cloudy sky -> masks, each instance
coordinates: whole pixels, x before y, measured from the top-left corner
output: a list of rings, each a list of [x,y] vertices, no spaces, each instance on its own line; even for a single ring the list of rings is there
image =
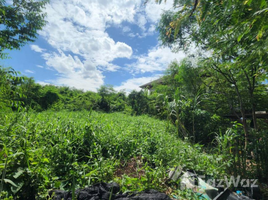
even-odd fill
[[[34,77],[36,81],[41,84],[46,84],[63,85],[85,90],[96,91],[101,85],[110,84],[117,90],[125,90],[128,92],[134,89],[138,90],[139,86],[155,79],[161,75],[171,61],[175,60],[179,61],[186,56],[182,53],[172,53],[170,49],[161,47],[155,27],[163,11],[172,8],[173,0],[168,0],[160,5],[156,4],[154,0],[144,5],[144,0],[50,0],[50,4],[47,5],[45,10],[47,14],[47,23],[43,30],[39,32],[39,36],[36,41],[25,46],[19,51],[13,51],[9,52],[10,59],[1,61],[5,67],[10,66],[19,71],[24,75]]]

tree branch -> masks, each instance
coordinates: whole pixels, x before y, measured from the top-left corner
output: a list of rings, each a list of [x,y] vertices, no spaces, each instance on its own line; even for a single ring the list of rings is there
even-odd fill
[[[189,16],[190,18],[196,9],[198,2],[198,0],[195,0],[194,6]]]
[[[228,82],[232,84],[234,84],[234,79],[233,81],[231,77],[230,79],[230,75],[229,75],[226,73],[225,73],[214,64],[211,64],[215,67],[212,67],[213,69],[223,75]]]

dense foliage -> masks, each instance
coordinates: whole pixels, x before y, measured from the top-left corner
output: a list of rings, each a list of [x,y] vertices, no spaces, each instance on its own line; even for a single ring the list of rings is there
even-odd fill
[[[5,54],[3,51],[7,49],[11,50],[14,49],[18,49],[24,45],[28,42],[32,42],[37,36],[37,31],[42,29],[45,24],[45,18],[44,20],[45,14],[42,10],[47,2],[46,0],[42,1],[22,0],[13,0],[12,5],[8,5],[4,0],[0,0],[0,23],[1,27],[0,36],[0,58],[3,58]]]
[[[242,115],[236,119],[243,125],[245,137],[245,149],[247,145],[249,136],[249,129],[246,120],[247,108],[249,107],[252,114],[252,118],[255,130],[259,129],[255,112],[258,106],[258,99],[265,89],[262,83],[267,78],[267,45],[268,40],[267,23],[267,9],[268,3],[266,0],[246,1],[242,2],[238,0],[233,1],[195,0],[194,2],[186,0],[174,0],[174,7],[179,6],[179,9],[167,12],[162,15],[158,28],[160,32],[160,38],[164,45],[175,48],[177,50],[181,49],[187,51],[194,45],[200,47],[204,52],[199,58],[206,67],[210,77],[217,83],[213,86],[220,87],[219,83],[223,83],[220,89],[224,88],[224,92],[233,98],[228,100],[231,102],[237,101],[236,105],[231,105],[231,112],[237,115]]]
[[[189,143],[180,141],[175,134],[174,127],[166,122],[143,116],[139,117],[133,117],[118,113],[108,114],[99,114],[95,112],[54,112],[48,111],[40,113],[22,113],[18,115],[12,113],[1,119],[0,126],[0,167],[2,174],[0,193],[2,197],[11,195],[23,199],[45,199],[49,189],[68,189],[81,188],[100,181],[116,181],[123,185],[123,190],[140,190],[148,188],[155,188],[162,191],[166,190],[165,181],[167,175],[166,170],[175,166],[180,165],[190,169],[201,170],[207,174],[219,176],[224,174],[228,163],[223,157],[216,155],[203,154],[201,146],[197,145],[193,148]],[[139,179],[126,176],[117,177],[115,173],[121,162],[125,162],[136,157],[140,157],[140,170],[145,172],[143,177]],[[128,184],[129,180],[132,184]]]
[[[267,29],[267,9],[268,3],[266,0],[244,1],[235,0],[231,1],[197,0],[174,0],[174,8],[164,13],[161,17],[158,27],[162,44],[171,48],[175,51],[182,50],[189,53],[196,58],[198,67],[204,72],[199,75],[201,75],[205,91],[201,92],[202,96],[199,99],[204,103],[203,108],[210,113],[228,117],[242,125],[237,132],[239,140],[238,145],[241,153],[234,153],[236,157],[242,159],[240,164],[235,164],[233,167],[242,173],[247,171],[247,159],[255,160],[265,172],[266,166],[260,163],[265,163],[265,159],[251,157],[254,153],[253,149],[262,149],[259,145],[262,140],[267,141],[267,125],[266,120],[261,119],[261,116],[257,117],[257,111],[267,111],[267,53],[268,32]],[[255,156],[260,156],[261,152],[267,152],[268,147],[267,143],[264,143],[262,151],[255,152]],[[227,133],[221,138],[230,138]],[[202,50],[198,54],[196,49]]]
[[[225,1],[205,0],[174,0],[174,9],[166,12],[162,15],[158,27],[162,44],[171,48],[175,51],[183,50],[190,56],[179,63],[171,62],[160,82],[155,82],[149,90],[133,91],[127,94],[123,91],[118,92],[111,86],[101,86],[96,92],[84,91],[73,88],[50,85],[38,85],[33,78],[21,76],[11,68],[0,67],[0,198],[35,199],[46,199],[49,189],[59,189],[74,190],[99,181],[116,181],[120,183],[124,191],[154,188],[164,191],[170,186],[178,196],[180,192],[166,182],[166,170],[177,165],[196,170],[200,170],[209,175],[218,176],[225,174],[243,176],[243,178],[258,178],[260,183],[268,182],[268,127],[265,112],[268,108],[267,74],[268,58],[268,23],[267,18],[268,4],[266,0]],[[4,1],[0,0],[0,23],[2,27],[0,35],[0,58],[4,57],[3,50],[8,49],[15,49],[34,39],[38,30],[45,24],[42,8],[47,1],[35,1],[27,0],[13,1],[13,5],[7,6]],[[120,175],[119,171],[124,169],[128,162],[133,160],[138,163],[135,176]],[[256,111],[264,111],[264,119],[257,116]],[[204,154],[204,149],[214,153]],[[147,116],[161,119],[156,120]]]
[[[17,110],[16,103],[29,110],[42,111],[50,109],[57,111],[62,110],[76,111],[87,110],[97,110],[107,112],[112,112],[128,110],[126,93],[122,92],[117,92],[110,86],[103,86],[99,89],[97,93],[89,91],[85,92],[74,88],[64,87],[60,87],[52,85],[47,85],[43,86],[36,83],[33,78],[23,77],[17,76],[17,73],[12,69],[0,68],[1,80],[0,84],[1,90],[0,96],[1,100],[1,108]]]

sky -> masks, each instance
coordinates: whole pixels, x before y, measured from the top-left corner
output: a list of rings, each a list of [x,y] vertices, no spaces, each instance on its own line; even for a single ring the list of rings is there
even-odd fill
[[[35,42],[30,43],[26,45],[19,50],[8,51],[10,59],[1,60],[1,64],[6,67],[12,67],[16,70],[29,77],[34,77],[35,81],[43,85],[48,84],[73,87],[87,91],[96,91],[102,85],[113,85],[117,91],[124,90],[128,93],[133,90],[140,90],[139,86],[156,79],[161,76],[170,63],[175,60],[180,61],[186,56],[183,52],[173,53],[169,48],[161,46],[161,42],[158,39],[158,33],[155,28],[160,18],[163,11],[172,8],[173,0],[167,0],[166,3],[158,4],[153,0],[144,5],[144,0],[51,0],[44,10],[47,14],[47,23],[43,28]]]

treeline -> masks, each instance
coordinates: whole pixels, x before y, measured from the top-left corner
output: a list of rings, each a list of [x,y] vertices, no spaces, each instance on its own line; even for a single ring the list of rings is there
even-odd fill
[[[111,86],[102,86],[95,92],[89,91],[85,91],[65,86],[45,85],[41,85],[35,82],[33,78],[22,76],[11,68],[6,68],[0,67],[0,85],[1,89],[0,98],[1,98],[0,107],[2,111],[16,111],[18,107],[39,112],[47,110],[55,110],[53,111],[66,110],[70,111],[93,110],[107,112],[123,112],[134,115],[148,114],[148,109],[145,109],[148,103],[148,93],[143,91],[138,92],[134,91],[128,95],[123,91],[117,91]]]
[[[64,86],[46,85],[41,85],[35,82],[33,78],[18,76],[16,72],[11,69],[1,68],[1,110],[11,110],[15,111],[19,105],[24,108],[38,112],[44,111],[49,109],[55,111],[65,110],[72,111],[91,110],[100,111],[108,113],[113,112],[122,112],[133,115],[141,115],[145,114],[162,119],[167,119],[177,127],[177,134],[184,139],[205,144],[211,144],[215,137],[216,133],[225,132],[232,124],[231,118],[235,121],[242,123],[238,98],[232,85],[227,83],[222,77],[207,68],[202,61],[198,61],[190,59],[184,59],[181,63],[172,62],[168,67],[160,81],[153,82],[150,90],[133,91],[127,95],[124,91],[117,91],[111,86],[102,86],[95,92],[80,90]],[[255,98],[255,109],[258,111],[266,111],[268,104],[267,100],[268,94],[265,82],[258,81],[254,95],[259,98]],[[250,97],[247,93],[247,88],[243,86],[243,80],[238,79],[237,83],[241,92],[241,97],[245,103],[245,112],[252,113],[250,101]],[[249,130],[267,130],[267,124],[265,120],[257,119],[254,124],[251,116],[246,121]]]
[[[179,0],[181,1],[173,0],[174,7],[170,10],[163,13],[157,27],[162,46],[170,47],[173,51],[182,51],[198,59],[196,70],[191,70],[185,76],[190,75],[189,83],[180,87],[185,88],[193,84],[192,89],[196,88],[198,92],[190,98],[187,96],[186,101],[182,96],[186,94],[176,96],[177,113],[178,126],[183,131],[184,124],[181,121],[185,115],[180,108],[187,105],[188,99],[192,106],[193,113],[192,120],[193,127],[192,128],[193,141],[195,141],[196,125],[196,111],[203,111],[215,114],[211,119],[216,119],[220,116],[227,117],[228,121],[232,120],[234,125],[230,128],[219,130],[214,138],[219,145],[219,149],[228,157],[232,157],[232,167],[236,175],[248,174],[248,177],[259,177],[259,180],[267,179],[268,171],[268,162],[266,158],[268,157],[267,114],[267,77],[268,55],[267,46],[268,38],[267,13],[268,2],[264,0],[246,1],[242,3],[238,0],[228,1],[217,1],[213,0],[201,1],[197,1]],[[191,78],[194,71],[201,72],[199,79]],[[222,126],[222,119],[219,119],[218,125]],[[211,133],[206,130],[206,134]],[[180,88],[178,93],[183,90]],[[175,78],[175,80],[184,80]],[[202,84],[198,84],[201,80]],[[158,3],[163,2],[159,0]]]
[[[123,91],[118,92],[111,86],[102,86],[95,92],[88,91],[86,92],[73,88],[50,85],[42,85],[38,84],[31,78],[20,76],[12,69],[1,68],[0,96],[1,100],[0,105],[2,113],[10,111],[15,111],[19,108],[29,111],[40,112],[47,110],[57,111],[64,110],[73,111],[88,110],[92,110],[109,113],[116,112],[121,112],[131,115],[147,115],[168,121],[175,126],[177,131],[175,134],[182,139],[195,143],[200,143],[212,147],[210,149],[218,151],[226,157],[226,161],[232,159],[230,165],[237,174],[245,174],[257,176],[260,181],[267,181],[268,169],[267,157],[268,155],[268,138],[267,133],[268,127],[266,113],[263,118],[256,117],[253,123],[252,104],[253,102],[255,111],[267,111],[268,101],[268,95],[266,82],[261,78],[256,77],[255,81],[254,100],[249,93],[249,89],[245,85],[245,80],[239,74],[233,75],[235,80],[236,87],[227,81],[223,74],[207,67],[206,63],[201,60],[193,60],[188,58],[179,63],[173,62],[169,65],[160,81],[152,83],[150,90],[132,91],[128,95]],[[248,166],[247,160],[255,167],[248,171]],[[241,114],[241,101],[243,105],[242,113],[248,114],[245,119]],[[247,146],[245,146],[245,127],[247,132]],[[237,95],[236,86],[239,90],[239,96]]]
[[[89,91],[85,92],[79,89],[62,86],[63,87],[52,85],[41,85],[35,82],[33,78],[22,76],[17,76],[17,72],[11,69],[1,68],[1,103],[0,105],[2,110],[17,110],[18,106],[26,108],[29,110],[40,112],[50,109],[55,111],[62,110],[76,111],[85,110],[98,110],[106,112],[116,112],[123,111],[127,108],[126,95],[124,92],[117,92],[110,86],[103,86],[99,89],[97,93]]]

